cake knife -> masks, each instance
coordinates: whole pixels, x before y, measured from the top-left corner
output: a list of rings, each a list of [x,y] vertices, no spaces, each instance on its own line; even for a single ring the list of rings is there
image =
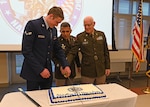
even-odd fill
[[[73,82],[70,78],[69,76],[68,79],[71,85],[72,84],[73,86]]]
[[[64,76],[64,77],[68,79],[71,85],[72,84],[73,86],[73,82],[68,75],[67,77],[65,73]]]
[[[80,96],[77,91],[73,84],[72,80],[69,78],[71,77],[67,77],[70,83],[71,83],[75,93],[76,93],[79,99],[81,99]],[[79,101],[83,104],[82,100]]]
[[[81,99],[80,96],[77,91],[73,84],[73,83],[69,76],[67,77],[65,74],[64,77],[68,79],[70,83],[70,85],[71,83],[74,91],[77,95],[79,99]],[[82,104],[83,104],[82,100],[80,100]]]

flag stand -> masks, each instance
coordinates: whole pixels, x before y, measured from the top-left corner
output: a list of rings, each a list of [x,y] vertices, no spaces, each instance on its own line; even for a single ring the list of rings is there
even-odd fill
[[[150,71],[149,69],[146,73],[147,77],[147,88],[142,91],[146,94],[149,94],[150,93],[149,82],[150,74],[149,76]]]
[[[150,93],[149,82],[149,77],[147,77],[147,88],[142,91],[146,94],[149,94]]]

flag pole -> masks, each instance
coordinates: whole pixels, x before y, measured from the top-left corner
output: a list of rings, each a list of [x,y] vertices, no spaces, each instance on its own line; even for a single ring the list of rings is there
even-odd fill
[[[129,72],[129,90],[131,87],[131,81],[133,80],[132,77],[133,67],[134,55],[133,53],[132,56],[131,68]]]

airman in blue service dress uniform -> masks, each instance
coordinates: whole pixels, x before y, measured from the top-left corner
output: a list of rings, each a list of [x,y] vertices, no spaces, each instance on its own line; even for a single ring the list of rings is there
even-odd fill
[[[22,53],[24,57],[24,60],[20,76],[25,79],[27,80],[27,90],[47,89],[49,89],[52,85],[53,76],[52,75],[52,66],[51,64],[52,54],[53,50],[56,54],[56,56],[60,62],[65,71],[67,76],[71,76],[70,75],[71,72],[63,50],[62,49],[58,41],[57,36],[57,31],[55,27],[56,26],[64,19],[64,17],[62,9],[59,7],[52,7],[49,11],[47,16],[39,18],[39,19],[28,21],[25,27],[24,34],[23,32],[22,49]]]
[[[60,63],[56,58],[54,59],[55,67],[55,80],[56,86],[69,85],[73,84],[74,77],[76,76],[76,72],[75,63],[77,66],[77,72],[80,72],[80,62],[78,54],[78,52],[76,56],[75,55],[75,60],[72,61],[70,65],[71,72],[70,79],[70,81],[67,77],[66,79],[62,73],[61,74],[60,68],[61,64]],[[60,41],[61,46],[64,51],[66,56],[67,56],[67,55],[72,47],[74,46],[75,38],[74,36],[70,35],[71,33],[71,27],[69,23],[67,22],[63,22],[60,27],[60,32],[61,34],[59,38],[58,36],[59,43]]]
[[[77,39],[75,43],[73,48],[70,51],[67,57],[69,63],[71,62],[79,48],[82,54],[81,65],[81,83],[87,83],[100,84],[105,83],[106,77],[107,76],[110,74],[110,60],[108,48],[106,40],[105,35],[102,31],[99,31],[95,29],[94,28],[95,23],[92,17],[91,16],[87,16],[84,20],[84,25],[85,31],[77,35]]]

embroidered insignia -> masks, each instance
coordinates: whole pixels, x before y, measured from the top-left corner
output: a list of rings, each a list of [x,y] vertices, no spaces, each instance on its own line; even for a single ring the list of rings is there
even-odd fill
[[[67,47],[63,44],[61,45],[62,49],[65,49]]]

